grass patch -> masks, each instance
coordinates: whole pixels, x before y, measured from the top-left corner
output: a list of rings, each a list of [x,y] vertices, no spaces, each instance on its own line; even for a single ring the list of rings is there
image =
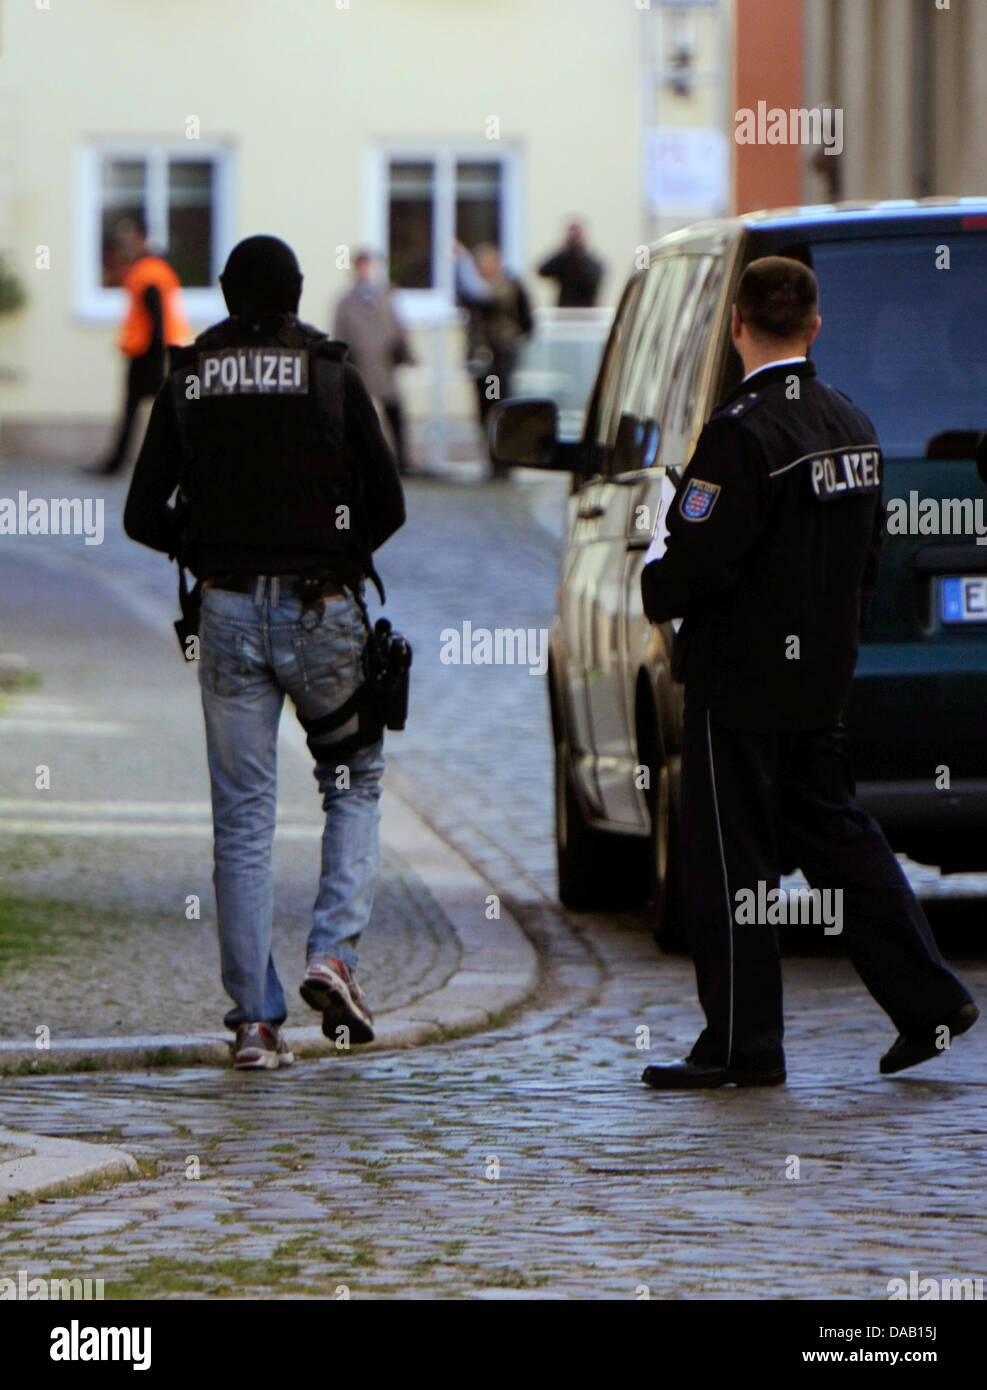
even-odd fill
[[[41,688],[42,680],[40,674],[30,669],[26,669],[5,679],[0,689],[0,713],[5,712],[13,703],[11,696],[22,691]]]
[[[126,1280],[105,1280],[105,1299],[146,1299],[169,1293],[205,1294],[214,1297],[236,1297],[257,1289],[286,1293],[313,1292],[312,1287],[299,1277],[300,1266],[297,1262],[231,1257],[213,1260],[181,1259],[171,1256],[155,1256],[140,1262]]]
[[[169,1046],[165,1045],[145,1051],[143,1060],[146,1067],[150,1068],[181,1065],[182,1060],[181,1055]]]
[[[64,847],[57,838],[50,836],[38,836],[16,835],[0,849],[0,875],[4,876],[28,870],[45,867],[51,860],[63,857]]]
[[[133,916],[129,910],[85,903],[77,900],[0,892],[0,977],[36,962],[40,954],[68,959],[78,952],[80,942],[85,942],[88,951],[92,952],[94,936],[104,947],[107,941],[122,941],[133,926]],[[0,854],[0,880],[5,867],[12,871],[9,854]],[[21,860],[21,867],[36,867]]]
[[[273,1259],[284,1258],[290,1258],[304,1254],[311,1250],[311,1239],[306,1236],[299,1236],[281,1243],[273,1250],[272,1255]],[[269,1231],[272,1228],[264,1228]]]
[[[18,967],[26,961],[48,951],[51,943],[57,933],[60,905],[49,900],[26,898],[0,893],[0,976]]]
[[[541,1287],[549,1282],[549,1275],[532,1275],[526,1274],[522,1271],[508,1267],[483,1271],[477,1281],[480,1287],[491,1287],[521,1289],[527,1289]]]
[[[99,1059],[89,1054],[80,1054],[75,1056],[64,1056],[60,1061],[47,1061],[34,1058],[23,1059],[13,1066],[4,1066],[0,1061],[0,1077],[23,1075],[63,1074],[81,1072],[95,1072],[101,1069]]]

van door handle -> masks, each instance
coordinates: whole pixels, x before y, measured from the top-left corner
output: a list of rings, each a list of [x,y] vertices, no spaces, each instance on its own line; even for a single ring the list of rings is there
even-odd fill
[[[577,512],[577,519],[595,519],[605,515],[605,508],[598,504],[594,503],[580,508]]]

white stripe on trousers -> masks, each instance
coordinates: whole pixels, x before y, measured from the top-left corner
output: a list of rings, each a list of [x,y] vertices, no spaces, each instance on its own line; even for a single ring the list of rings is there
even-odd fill
[[[725,901],[727,909],[729,950],[729,983],[728,1042],[726,1061],[727,1066],[731,1065],[734,1004],[734,937],[733,932],[734,920],[730,902],[728,877],[723,844],[716,783],[711,731],[710,711],[707,709],[706,721],[709,767],[724,888]]]

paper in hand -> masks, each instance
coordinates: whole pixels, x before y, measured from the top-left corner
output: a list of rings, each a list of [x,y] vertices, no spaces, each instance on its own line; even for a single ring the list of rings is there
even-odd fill
[[[653,538],[645,555],[645,565],[663,558],[665,554],[669,535],[666,519],[678,488],[666,473],[662,479],[657,522]],[[673,630],[677,632],[681,624],[681,619],[672,619]]]

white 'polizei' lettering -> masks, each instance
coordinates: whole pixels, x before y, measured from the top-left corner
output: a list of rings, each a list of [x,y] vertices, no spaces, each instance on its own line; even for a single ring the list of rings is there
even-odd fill
[[[250,354],[243,352],[238,353],[239,383],[242,388],[253,387],[258,384],[257,379],[249,374],[249,363],[251,355],[256,358],[257,354]]]
[[[202,382],[200,396],[265,393],[306,394],[308,389],[307,367],[308,355],[306,349],[286,348],[274,349],[232,348],[202,352],[199,358],[199,377]]]

